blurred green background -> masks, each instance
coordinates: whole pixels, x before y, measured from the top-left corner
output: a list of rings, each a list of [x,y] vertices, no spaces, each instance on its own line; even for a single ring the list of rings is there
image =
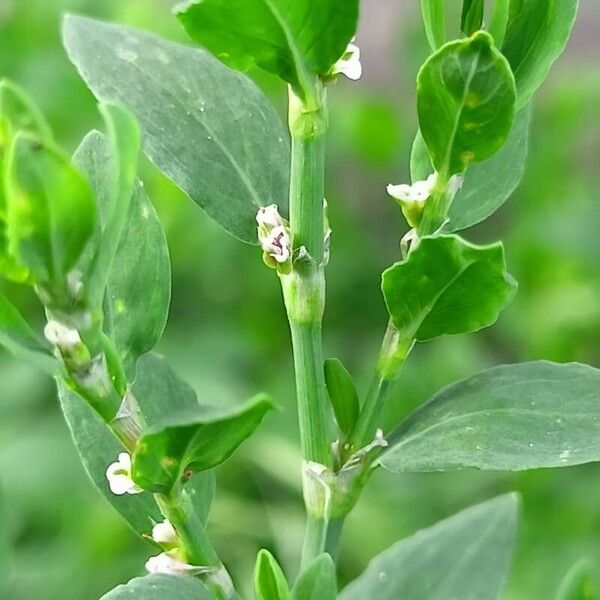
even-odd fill
[[[600,70],[600,6],[596,0],[582,0],[581,15],[570,46],[537,98],[527,174],[516,195],[492,219],[466,233],[476,242],[505,241],[510,268],[520,283],[519,295],[494,328],[477,335],[449,337],[418,348],[404,371],[387,418],[392,423],[442,385],[495,364],[542,358],[600,364]],[[241,401],[260,389],[270,392],[283,407],[218,473],[219,490],[210,525],[220,553],[242,585],[247,585],[257,549],[265,546],[276,552],[290,573],[294,573],[303,528],[290,344],[276,277],[262,265],[258,251],[228,237],[146,162],[141,171],[167,231],[173,263],[173,299],[170,323],[159,349],[194,386],[203,402],[230,403]],[[406,181],[409,149],[415,132],[414,83],[417,69],[428,53],[414,0],[364,0],[359,42],[364,54],[365,77],[357,84],[341,81],[331,93],[331,139],[329,147],[328,197],[333,231],[326,323],[326,354],[343,358],[364,390],[387,318],[378,288],[381,270],[396,259],[403,226],[400,213],[385,195],[385,183]],[[17,600],[93,600],[120,582],[140,573],[152,549],[137,539],[87,481],[59,411],[52,382],[0,352],[0,569],[10,571],[10,586],[0,596]],[[369,558],[398,539],[474,503],[512,489],[523,495],[521,532],[506,597],[510,600],[550,600],[571,563],[588,557],[600,571],[600,464],[561,470],[542,470],[520,474],[466,472],[398,476],[378,472],[348,523],[339,564],[343,583],[361,572]],[[185,37],[170,14],[171,0],[0,0],[0,76],[11,77],[30,91],[48,115],[61,141],[72,151],[88,129],[101,126],[94,101],[67,60],[60,46],[59,17],[66,9],[137,26],[183,41]],[[27,290],[11,288],[8,293],[32,319],[41,322],[40,309]],[[281,109],[285,92],[273,81],[256,73],[259,81]]]

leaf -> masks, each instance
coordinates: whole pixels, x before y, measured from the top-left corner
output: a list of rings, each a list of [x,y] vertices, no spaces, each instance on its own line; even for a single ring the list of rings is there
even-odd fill
[[[325,380],[337,423],[340,429],[344,434],[349,435],[353,430],[359,415],[359,401],[355,386],[351,376],[342,363],[337,359],[327,359],[324,366]]]
[[[556,600],[593,600],[597,599],[596,589],[591,578],[592,566],[587,560],[581,560],[570,568],[560,585]]]
[[[510,63],[516,79],[518,98],[516,107],[520,108],[529,103],[534,94],[547,77],[552,65],[565,49],[577,14],[578,0],[511,0],[508,25],[502,51]]]
[[[255,596],[256,600],[289,600],[290,596],[289,588],[284,574],[280,566],[271,553],[262,548],[258,554],[254,574]]]
[[[121,238],[106,283],[104,306],[104,329],[115,343],[128,373],[133,374],[137,358],[152,349],[161,337],[168,317],[171,287],[170,261],[166,239],[160,222],[155,210],[143,189],[142,183],[137,181],[122,228]],[[108,139],[95,130],[86,136],[72,159],[90,181],[98,203],[100,221],[105,224],[111,200],[111,188],[113,164],[113,154]]]
[[[5,155],[11,144],[11,140],[18,131],[25,131],[45,140],[52,140],[52,132],[42,113],[33,101],[21,88],[7,79],[0,81],[0,272],[9,279],[21,283],[25,282],[29,275],[28,269],[19,264],[9,252],[6,225],[6,216],[7,205],[4,186],[5,170]]]
[[[467,509],[397,543],[371,561],[364,573],[346,587],[339,596],[340,600],[364,600],[371,597],[380,600],[475,600],[499,600],[504,589],[515,539],[518,513],[517,497],[511,494],[502,496]]]
[[[495,44],[498,48],[502,48],[508,22],[509,6],[511,0],[494,0],[494,8],[487,29],[494,39]]]
[[[461,16],[461,30],[466,36],[470,36],[482,27],[484,11],[484,0],[463,0],[463,6]]]
[[[337,596],[337,585],[335,567],[333,560],[329,554],[321,554],[299,576],[292,590],[292,600],[335,600]]]
[[[559,364],[542,361],[496,367],[444,388],[402,422],[390,438],[390,447],[379,460],[383,466],[393,471],[443,471],[471,467],[487,470],[520,470],[580,464],[600,460],[600,371],[588,366],[576,364]]]
[[[463,172],[471,163],[484,161],[494,155],[504,144],[512,126],[515,102],[515,84],[508,62],[493,45],[493,39],[485,32],[478,32],[468,39],[448,43],[428,59],[419,72],[417,84],[417,97],[419,124],[435,168],[445,178]]]
[[[71,293],[68,287],[68,275],[83,253],[94,231],[96,212],[95,200],[89,185],[85,179],[59,151],[26,134],[19,133],[15,139],[7,161],[6,187],[8,206],[7,214],[9,251],[19,262],[29,268],[35,280],[50,297],[51,301],[58,305],[70,302]]]
[[[147,492],[135,495],[115,496],[109,489],[105,473],[108,465],[115,461],[119,452],[123,452],[123,448],[102,420],[84,400],[63,385],[59,385],[59,397],[64,415],[87,474],[98,489],[135,530],[142,535],[151,533],[153,523],[163,520],[161,514],[151,495]],[[147,423],[154,424],[176,406],[192,409],[197,406],[195,394],[178,393],[178,387],[184,385],[175,376],[164,359],[154,354],[147,354],[138,360],[136,379],[132,390]],[[187,487],[196,511],[202,520],[206,521],[214,493],[214,473],[207,471],[193,477]]]
[[[216,600],[215,596],[197,579],[190,577],[156,574],[130,580],[126,585],[120,585],[104,595],[100,600],[201,600]]]
[[[50,141],[53,137],[52,131],[42,112],[35,103],[21,87],[9,80],[5,79],[0,81],[0,117],[7,121],[9,129],[8,134],[13,135],[20,131],[29,133],[43,140]]]
[[[526,163],[531,115],[531,107],[527,106],[516,115],[511,132],[503,148],[491,158],[481,163],[473,165],[466,171],[463,185],[456,195],[450,208],[448,220],[443,229],[449,233],[468,228],[486,219],[502,206],[514,192],[524,175]],[[433,169],[422,135],[418,133],[414,143],[411,158],[412,181],[425,180]]]
[[[441,335],[474,332],[495,322],[499,313],[514,295],[516,284],[506,271],[503,247],[500,243],[488,246],[475,246],[456,236],[424,237],[407,259],[392,266],[383,273],[382,288],[388,310],[406,351],[410,350],[413,340],[426,341]]]
[[[101,233],[97,238],[95,252],[88,281],[90,302],[93,307],[100,306],[104,297],[107,282],[115,254],[124,235],[124,226],[130,213],[129,208],[137,180],[137,168],[140,149],[140,131],[137,123],[129,112],[115,105],[101,104],[99,108],[107,126],[111,149],[111,156],[106,177],[106,199],[103,209],[103,219],[101,223]]]
[[[4,347],[15,356],[32,364],[49,374],[53,375],[58,372],[59,366],[58,362],[48,348],[35,334],[17,309],[4,295],[0,292],[0,345]]]
[[[266,395],[258,395],[247,403],[233,410],[225,410],[215,407],[199,406],[195,408],[165,414],[158,425],[149,427],[142,435],[138,442],[133,456],[132,473],[134,481],[141,487],[155,492],[168,493],[181,481],[189,476],[188,471],[198,472],[213,468],[226,460],[253,432],[258,426],[267,412],[273,408],[271,400]]]
[[[327,74],[337,60],[341,58],[356,32],[360,0],[322,0],[315,2],[308,0],[243,0],[236,2],[225,0],[188,0],[175,8],[176,15],[191,38],[205,47],[231,67],[244,71],[255,65],[280,77],[291,85],[299,96],[308,101],[314,94],[315,76]]]
[[[431,48],[434,52],[446,43],[446,30],[444,0],[421,0],[421,8],[426,35]]]
[[[288,191],[289,169],[289,145],[283,125],[275,110],[261,91],[244,75],[231,71],[204,50],[185,47],[127,27],[112,25],[81,17],[67,16],[64,23],[63,37],[69,56],[92,91],[101,101],[122,103],[136,116],[142,129],[144,150],[149,159],[224,228],[243,241],[257,243],[255,215],[259,207],[275,203],[284,212]]]

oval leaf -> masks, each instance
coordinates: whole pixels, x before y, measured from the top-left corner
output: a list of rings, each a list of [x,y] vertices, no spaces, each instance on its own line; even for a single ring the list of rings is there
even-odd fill
[[[100,600],[176,600],[215,600],[217,599],[197,578],[156,574],[146,576],[134,579],[124,585],[120,585],[103,596]]]
[[[128,373],[132,375],[138,357],[151,350],[161,337],[167,320],[170,301],[170,262],[166,238],[155,210],[143,189],[142,184],[138,180],[129,204],[116,253],[117,259],[112,261],[105,286],[104,309],[104,329],[115,343]],[[100,221],[105,224],[111,204],[111,190],[113,166],[113,152],[107,138],[98,132],[91,132],[83,141],[72,160],[85,173],[93,188],[98,202]],[[97,231],[97,244],[101,242],[102,232]]]
[[[326,359],[324,367],[325,381],[337,423],[340,429],[344,434],[349,435],[353,430],[358,418],[359,410],[359,401],[355,386],[351,376],[342,363],[337,359]]]
[[[7,195],[7,227],[10,253],[22,264],[29,268],[35,281],[42,286],[54,304],[70,303],[71,293],[68,288],[68,277],[71,270],[77,263],[94,231],[96,216],[95,200],[89,184],[62,153],[35,138],[20,133],[16,136],[7,161],[6,189]]]
[[[504,589],[515,539],[517,522],[517,500],[515,495],[505,495],[465,510],[396,544],[375,558],[362,575],[343,590],[339,600],[364,600],[370,598],[381,600],[447,600],[451,598],[459,600],[499,600]]]
[[[527,106],[516,115],[511,132],[503,148],[491,158],[481,163],[473,165],[466,172],[462,186],[455,196],[449,211],[448,220],[442,229],[450,233],[468,228],[486,219],[502,206],[511,196],[522,179],[525,171],[531,116],[531,107]],[[413,181],[425,180],[433,169],[421,132],[416,136],[411,155],[411,176]]]
[[[515,84],[508,62],[494,46],[492,37],[484,32],[478,32],[470,38],[447,44],[427,60],[419,72],[417,84],[417,96],[419,124],[430,154],[434,168],[446,178],[462,172],[473,162],[480,162],[493,156],[504,144],[512,126],[515,109]]]
[[[64,22],[63,37],[69,56],[92,91],[101,101],[122,103],[136,116],[142,129],[144,151],[154,164],[171,179],[224,228],[242,240],[257,243],[255,215],[259,207],[276,203],[283,213],[288,193],[289,163],[289,145],[283,125],[275,110],[261,91],[245,76],[230,70],[204,50],[186,47],[137,30],[69,15]]]
[[[381,465],[393,471],[444,471],[471,467],[487,470],[506,470],[515,471],[534,468],[567,466],[600,460],[600,371],[588,366],[576,364],[563,365],[543,361],[496,367],[443,389],[401,423],[390,437],[390,447],[380,459]]]
[[[271,553],[264,549],[261,549],[257,557],[254,576],[255,594],[256,600],[289,600],[290,596],[289,588],[284,574],[280,566]]]
[[[526,105],[546,78],[552,65],[565,49],[575,21],[578,7],[578,0],[511,0],[508,24],[502,50],[511,65],[516,80],[518,96],[517,104],[519,108]]]
[[[134,481],[142,488],[156,492],[167,493],[188,475],[187,471],[198,472],[213,468],[226,460],[253,432],[258,426],[267,412],[273,408],[271,400],[266,395],[258,395],[245,405],[233,410],[228,411],[213,407],[199,407],[195,409],[169,413],[164,416],[159,425],[150,428],[143,434],[138,442],[133,456],[132,473]]]
[[[59,371],[59,364],[47,346],[36,336],[18,310],[4,295],[0,292],[0,346],[4,346],[7,350],[17,357],[31,363],[49,374],[54,375]]]
[[[292,600],[335,600],[337,596],[337,584],[335,564],[333,560],[329,554],[322,554],[315,559],[299,576],[293,588],[292,595]]]
[[[314,94],[314,76],[327,74],[336,61],[344,54],[348,44],[355,34],[358,20],[359,0],[318,0],[245,0],[241,3],[228,0],[188,0],[175,8],[176,15],[191,38],[195,40],[229,65],[244,71],[255,65],[280,77],[291,85],[299,96],[308,99]]]
[[[408,351],[412,345],[413,340],[426,341],[441,335],[474,332],[495,322],[499,313],[514,295],[516,284],[506,271],[502,244],[479,247],[471,244],[456,236],[424,237],[406,260],[395,264],[383,273],[382,288],[388,310],[402,341],[401,346]]]

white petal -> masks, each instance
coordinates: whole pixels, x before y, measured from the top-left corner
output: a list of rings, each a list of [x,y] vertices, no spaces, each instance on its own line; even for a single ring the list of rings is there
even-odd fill
[[[114,474],[111,476],[107,477],[110,489],[113,494],[118,495],[123,495],[127,493],[131,493],[131,490],[134,485],[133,481],[126,475],[122,474]]]
[[[412,186],[405,184],[401,184],[397,185],[389,184],[387,187],[387,193],[392,197],[399,200],[410,200],[412,193]]]
[[[362,75],[363,70],[360,60],[360,51],[359,47],[352,43],[350,43],[347,48],[342,58],[337,61],[333,68],[333,74],[342,74],[354,81],[358,80]]]
[[[121,466],[128,471],[132,470],[131,469],[131,457],[128,453],[124,452],[118,454],[118,461]]]
[[[198,568],[192,565],[187,564],[170,557],[167,553],[162,553],[153,557],[152,557],[146,562],[145,567],[149,573],[158,574],[178,575],[190,573],[197,570]]]
[[[158,523],[153,527],[152,532],[152,537],[155,542],[162,544],[176,544],[178,540],[177,534],[172,524],[166,518],[162,523]]]
[[[82,342],[80,336],[77,330],[70,328],[56,320],[50,320],[44,328],[44,335],[49,343],[60,348],[69,349]]]
[[[279,212],[276,203],[268,206],[259,208],[256,216],[256,220],[259,226],[274,227],[279,226],[283,224],[283,220]]]

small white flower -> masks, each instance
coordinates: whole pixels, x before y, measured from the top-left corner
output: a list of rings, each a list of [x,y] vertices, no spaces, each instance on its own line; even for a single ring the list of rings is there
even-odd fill
[[[178,541],[178,536],[173,526],[169,520],[165,519],[162,523],[155,524],[152,530],[152,537],[155,542],[166,545],[175,545]]]
[[[267,228],[271,228],[284,225],[284,221],[279,212],[276,203],[268,206],[259,208],[256,216],[256,220],[260,228],[262,226]]]
[[[346,49],[343,55],[335,64],[332,71],[332,75],[342,74],[354,81],[360,79],[362,75],[362,65],[360,61],[360,48],[354,44],[354,38]]]
[[[118,455],[118,461],[109,465],[106,472],[106,476],[112,493],[116,495],[133,494],[141,493],[143,490],[134,483],[131,477],[131,458],[128,453],[123,452]]]
[[[405,184],[395,185],[391,184],[387,186],[387,191],[390,196],[397,200],[407,202],[424,202],[430,197],[437,180],[437,174],[433,173],[425,181],[417,181],[411,185]]]
[[[280,264],[286,263],[289,259],[291,254],[291,238],[285,226],[282,225],[274,227],[265,237],[260,236],[260,241],[263,251],[276,260]]]
[[[50,320],[46,325],[44,329],[44,335],[49,343],[63,350],[71,350],[76,346],[81,343],[81,339],[77,330],[72,329],[56,320]]]
[[[205,572],[209,569],[205,567],[199,567],[188,564],[176,559],[165,553],[149,558],[145,565],[146,570],[152,574],[183,575],[193,574]]]

